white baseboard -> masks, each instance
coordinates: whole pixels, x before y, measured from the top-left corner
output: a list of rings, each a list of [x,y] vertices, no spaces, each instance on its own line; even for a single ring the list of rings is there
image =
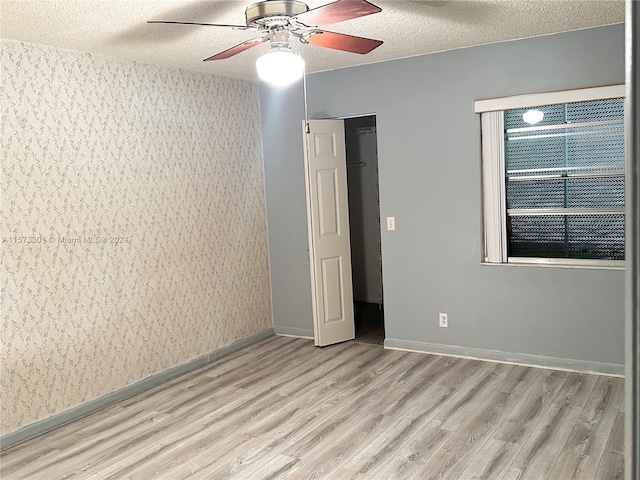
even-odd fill
[[[493,362],[514,364],[533,367],[554,369],[613,376],[624,377],[624,365],[542,356],[536,355],[489,350],[423,342],[392,339],[387,338],[384,342],[385,348],[390,349],[412,351],[439,355],[459,357]]]
[[[45,419],[33,423],[23,427],[16,431],[0,437],[0,448],[3,449],[54,429],[97,411],[119,401],[123,400],[186,373],[218,360],[245,347],[273,336],[274,332],[272,327],[256,334],[215,350],[185,363],[150,376],[132,384]]]

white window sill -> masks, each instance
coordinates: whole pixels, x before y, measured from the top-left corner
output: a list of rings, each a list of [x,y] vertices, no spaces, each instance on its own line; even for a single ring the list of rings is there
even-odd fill
[[[510,259],[508,263],[501,263],[481,262],[481,265],[488,266],[524,267],[562,268],[581,269],[608,270],[612,270],[625,271],[625,261],[577,261],[569,262],[557,259],[517,258],[519,259]]]

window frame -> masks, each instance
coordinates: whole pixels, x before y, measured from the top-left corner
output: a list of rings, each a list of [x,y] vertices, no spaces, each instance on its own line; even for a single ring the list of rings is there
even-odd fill
[[[530,108],[558,104],[601,100],[625,97],[625,84],[614,85],[513,96],[489,99],[477,100],[474,105],[474,112],[481,116],[481,156],[483,233],[482,244],[482,264],[495,265],[532,265],[537,266],[624,269],[625,260],[578,259],[564,258],[524,257],[508,257],[505,161],[504,130],[504,110]]]

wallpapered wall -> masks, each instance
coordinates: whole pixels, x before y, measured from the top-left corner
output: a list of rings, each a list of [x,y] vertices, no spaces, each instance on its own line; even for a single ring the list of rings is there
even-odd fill
[[[2,247],[1,413],[3,434],[100,396],[272,326],[258,87],[252,83],[10,41],[2,41],[2,160],[0,228]]]

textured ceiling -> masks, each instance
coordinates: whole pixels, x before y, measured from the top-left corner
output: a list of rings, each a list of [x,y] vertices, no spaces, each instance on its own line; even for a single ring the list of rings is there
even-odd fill
[[[148,63],[168,65],[225,76],[256,81],[254,61],[269,49],[267,43],[226,60],[202,63],[203,59],[255,36],[255,32],[213,27],[147,24],[146,20],[163,20],[237,24],[244,24],[244,8],[254,1],[194,0],[0,0],[1,20],[0,37],[129,59]],[[384,40],[383,45],[365,56],[294,43],[306,62],[308,72],[322,71],[470,46],[624,22],[624,0],[605,1],[587,0],[521,0],[425,1],[371,0],[383,9],[380,13],[332,25],[327,30]],[[306,0],[310,9],[332,0]]]

